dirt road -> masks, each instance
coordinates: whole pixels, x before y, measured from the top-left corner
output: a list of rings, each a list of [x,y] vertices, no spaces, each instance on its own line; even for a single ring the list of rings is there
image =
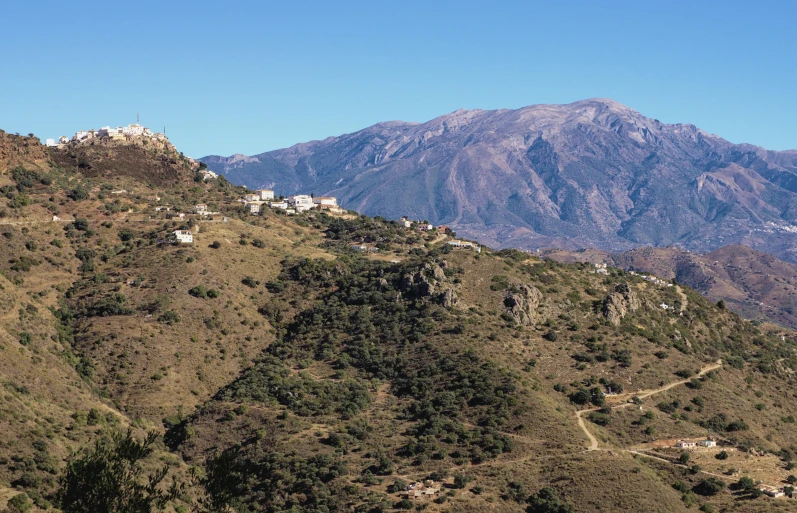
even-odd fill
[[[698,374],[694,377],[688,378],[673,382],[656,389],[636,392],[638,393],[632,394],[640,399],[644,399],[671,389],[676,386],[685,384],[698,377],[700,377],[711,371],[719,368],[723,365],[719,359],[715,364],[709,365],[700,370]],[[588,450],[593,451],[599,449],[598,441],[588,428],[583,418],[584,414],[600,410],[602,408],[590,408],[577,411],[576,416],[578,424],[589,440],[590,442]],[[636,405],[632,402],[626,402],[621,404],[608,407],[611,409],[619,409]]]

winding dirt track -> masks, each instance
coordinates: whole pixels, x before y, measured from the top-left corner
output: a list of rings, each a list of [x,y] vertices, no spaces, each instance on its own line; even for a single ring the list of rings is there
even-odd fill
[[[719,359],[715,364],[709,365],[701,369],[696,376],[673,382],[659,388],[645,391],[640,391],[633,395],[640,399],[644,399],[671,389],[679,385],[686,384],[696,377],[700,377],[711,371],[719,368],[723,365]],[[590,408],[577,411],[576,416],[578,424],[589,440],[590,444],[587,450],[590,451],[599,450],[599,446],[598,441],[588,428],[583,418],[584,414],[600,410],[602,408]],[[635,403],[627,402],[614,406],[610,406],[611,409],[620,409],[635,405]]]

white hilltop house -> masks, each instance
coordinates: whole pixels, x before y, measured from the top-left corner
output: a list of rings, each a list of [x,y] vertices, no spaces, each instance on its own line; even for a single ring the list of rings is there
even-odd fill
[[[457,240],[447,241],[447,245],[451,246],[455,249],[467,249],[476,251],[477,253],[481,253],[481,248],[478,244],[468,241]]]
[[[184,230],[177,230],[172,233],[176,239],[178,243],[193,243],[193,237],[192,232]]]

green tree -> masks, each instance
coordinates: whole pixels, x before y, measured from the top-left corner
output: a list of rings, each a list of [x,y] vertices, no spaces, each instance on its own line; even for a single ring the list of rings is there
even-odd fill
[[[572,513],[573,507],[565,502],[561,499],[557,490],[546,486],[528,498],[529,508],[526,510],[530,513]]]
[[[726,488],[726,484],[722,479],[711,477],[700,481],[692,490],[699,494],[706,496],[712,496],[722,491]]]
[[[736,484],[736,488],[746,492],[750,492],[756,489],[754,480],[748,476],[743,476],[745,477],[740,478]]]
[[[158,437],[157,433],[149,433],[143,441],[136,440],[129,429],[126,434],[118,432],[102,435],[92,447],[84,448],[70,457],[64,470],[59,478],[59,488],[57,492],[57,502],[64,513],[92,512],[103,513],[146,513],[162,510],[167,503],[181,494],[183,486],[173,480],[167,491],[161,485],[168,471],[168,466],[149,472],[145,472],[143,460],[149,456]]]

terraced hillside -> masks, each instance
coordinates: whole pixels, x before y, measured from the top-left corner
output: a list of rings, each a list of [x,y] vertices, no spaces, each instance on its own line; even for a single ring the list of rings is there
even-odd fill
[[[769,324],[754,325],[685,287],[659,286],[613,267],[598,275],[589,264],[561,264],[513,250],[454,250],[443,233],[425,234],[354,213],[246,216],[237,200],[244,192],[226,182],[195,179],[193,165],[175,157],[164,181],[129,172],[112,173],[117,151],[103,156],[103,173],[96,162],[67,168],[64,154],[52,153],[37,164],[19,161],[1,173],[0,300],[5,306],[0,328],[0,509],[9,498],[12,512],[31,500],[39,511],[59,506],[65,511],[247,511],[685,511],[700,505],[705,510],[763,511],[796,509],[792,499],[759,497],[751,488],[709,490],[707,470],[680,463],[681,455],[651,448],[657,441],[709,435],[748,457],[734,472],[711,468],[729,485],[746,476],[784,486],[795,450],[794,334]],[[159,156],[140,152],[136,169],[159,172]],[[191,229],[194,243],[175,245],[168,240],[176,229]],[[220,214],[199,218],[189,210],[201,202]],[[97,475],[119,485],[106,495],[87,491],[108,490]],[[355,251],[351,245],[364,245],[379,251]]]

